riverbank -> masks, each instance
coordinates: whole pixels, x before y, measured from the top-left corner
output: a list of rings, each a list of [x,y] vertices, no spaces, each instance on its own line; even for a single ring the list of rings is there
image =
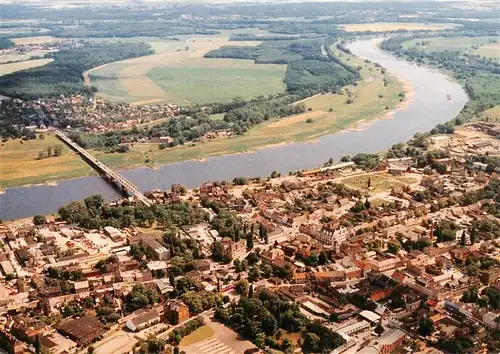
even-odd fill
[[[320,137],[347,129],[355,129],[356,123],[389,118],[396,109],[404,109],[412,86],[393,75],[384,74],[381,68],[353,56],[344,55],[340,58],[354,67],[361,66],[360,72],[362,79],[357,85],[344,87],[341,93],[316,95],[300,101],[310,110],[305,113],[280,119],[274,119],[254,127],[243,135],[230,138],[221,138],[206,142],[190,143],[178,147],[159,150],[159,144],[134,144],[127,153],[104,153],[100,151],[90,151],[103,162],[114,169],[128,169],[146,166],[152,168],[174,163],[192,160],[202,161],[215,156],[253,152],[266,148],[275,147],[298,142],[315,142]],[[0,173],[0,187],[10,187],[87,176],[92,173],[92,169],[82,169],[76,161],[80,158],[68,149],[66,159],[52,158],[42,162],[50,162],[49,166],[36,160],[38,150],[60,142],[49,139],[37,143],[29,142],[24,146],[37,145],[27,156],[23,156],[21,164],[17,164],[15,169]],[[333,47],[337,55],[343,55]],[[406,90],[404,98],[399,95]],[[2,149],[0,149],[0,158],[2,158]]]
[[[451,81],[444,75],[424,67],[419,67],[380,51],[376,46],[377,40],[362,40],[348,45],[350,50],[356,55],[380,64],[395,76],[400,76],[412,86],[415,95],[404,95],[410,99],[408,106],[403,110],[395,110],[391,119],[379,119],[373,121],[361,130],[341,131],[315,138],[313,143],[290,143],[258,150],[254,153],[244,153],[212,157],[203,162],[192,160],[164,165],[154,170],[147,167],[123,170],[121,174],[144,191],[156,189],[168,189],[173,184],[179,183],[189,188],[197,188],[203,181],[218,180],[231,180],[236,176],[269,176],[273,170],[286,174],[290,171],[317,168],[330,158],[337,160],[346,155],[354,156],[358,153],[384,151],[396,143],[408,141],[415,133],[429,131],[437,125],[453,119],[460,111],[467,101],[467,96],[461,86]],[[54,187],[47,186],[8,188],[5,194],[0,196],[0,219],[7,220],[39,214],[50,214],[56,212],[59,206],[75,200],[80,200],[91,194],[101,194],[108,202],[119,198],[120,194],[101,178],[97,176],[61,181]],[[348,98],[344,94],[342,103],[335,107],[354,107],[343,103]],[[302,121],[302,127],[314,126],[315,122],[309,123]],[[452,103],[445,100],[448,93],[453,97]],[[279,134],[286,128],[280,127],[273,131]],[[144,153],[149,153],[150,148],[144,147]],[[375,113],[367,118],[379,117]],[[210,144],[200,144],[202,148]]]

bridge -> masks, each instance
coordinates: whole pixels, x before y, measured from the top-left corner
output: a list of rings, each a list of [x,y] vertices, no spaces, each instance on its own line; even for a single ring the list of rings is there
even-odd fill
[[[62,132],[58,130],[55,130],[56,136],[75,151],[95,169],[101,174],[107,177],[111,182],[120,187],[148,207],[154,204],[140,191],[138,187],[110,168],[97,159],[84,149],[74,142]]]

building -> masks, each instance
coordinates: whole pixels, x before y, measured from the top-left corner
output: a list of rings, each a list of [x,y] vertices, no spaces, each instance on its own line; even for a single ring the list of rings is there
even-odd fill
[[[88,292],[89,290],[89,282],[87,281],[78,281],[80,282],[76,282],[73,284],[74,286],[75,293],[79,294],[80,293]]]
[[[374,343],[378,343],[379,353],[382,354],[388,354],[393,352],[400,347],[401,347],[407,335],[402,331],[398,329],[391,329],[383,335],[377,339],[378,340]]]
[[[235,242],[229,238],[224,238],[221,242],[223,249],[224,255],[230,259],[232,259],[241,258],[245,256],[246,252],[246,246],[244,242],[245,241],[240,240],[239,242]]]
[[[334,245],[338,251],[340,249],[340,245],[348,238],[349,232],[347,228],[342,227],[334,228],[328,227],[324,227],[318,230],[311,226],[302,224],[299,229],[302,232],[310,236],[319,241],[325,245]]]
[[[128,329],[134,332],[139,331],[143,329],[151,326],[160,322],[160,313],[159,309],[153,309],[149,311],[142,312],[135,317],[127,321],[126,325]]]
[[[0,262],[0,265],[4,274],[7,276],[9,276],[13,275],[15,271],[10,261],[6,260]]]
[[[57,328],[60,333],[67,336],[78,343],[78,345],[83,346],[88,345],[100,336],[104,335],[106,331],[105,327],[94,317],[88,316],[84,316],[77,319],[66,321]]]
[[[141,242],[153,255],[157,260],[161,260],[163,261],[168,259],[168,250],[156,240],[152,237],[148,236],[145,236],[141,237]]]
[[[165,304],[165,316],[167,320],[175,324],[177,324],[186,320],[189,319],[190,314],[189,313],[189,308],[180,300],[168,300]]]

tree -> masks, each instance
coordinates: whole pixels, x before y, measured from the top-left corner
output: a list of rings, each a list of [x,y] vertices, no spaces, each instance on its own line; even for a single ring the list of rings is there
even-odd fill
[[[306,352],[315,353],[319,351],[319,347],[320,339],[317,334],[311,333],[307,333],[305,336],[304,342],[302,348],[303,351]]]
[[[272,336],[277,331],[278,327],[278,325],[276,320],[273,315],[269,315],[262,320],[261,324],[261,328],[264,333],[268,336]]]
[[[258,280],[260,277],[260,271],[258,267],[257,266],[253,266],[253,267],[249,269],[248,275],[248,279],[250,282],[254,282]]]
[[[243,269],[242,268],[241,262],[238,258],[233,260],[233,264],[235,268],[236,273],[240,273]]]
[[[475,227],[473,227],[470,234],[470,238],[471,244],[474,244],[476,241],[476,231]]]
[[[380,324],[379,324],[375,327],[374,331],[379,335],[381,335],[384,331],[384,329],[382,325]]]
[[[244,279],[241,279],[236,285],[235,289],[237,293],[243,296],[246,296],[248,292],[249,288],[249,284],[248,280]]]
[[[42,225],[46,224],[46,217],[42,215],[36,215],[33,217],[33,221],[34,225]]]
[[[263,348],[265,343],[265,338],[266,340],[265,334],[261,332],[257,334],[254,341],[255,345],[259,348]]]
[[[321,251],[318,257],[318,263],[319,265],[323,265],[326,264],[328,259],[326,253],[323,251]]]
[[[250,286],[250,288],[248,293],[248,297],[251,298],[254,296],[254,287],[252,283]]]
[[[254,248],[253,233],[250,233],[247,235],[246,242],[247,249],[252,249]]]
[[[435,329],[434,324],[432,320],[428,318],[423,318],[419,323],[419,327],[418,331],[420,335],[424,336],[424,337],[429,335],[433,333]]]
[[[466,236],[465,229],[462,233],[460,241],[460,245],[463,247],[467,246],[466,245]]]

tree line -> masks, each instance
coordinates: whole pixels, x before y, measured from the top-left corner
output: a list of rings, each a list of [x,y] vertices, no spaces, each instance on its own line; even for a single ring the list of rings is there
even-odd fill
[[[53,97],[61,95],[69,95],[77,93],[84,93],[89,94],[96,91],[95,87],[91,88],[84,86],[82,73],[87,70],[111,62],[152,54],[154,53],[149,44],[143,43],[88,43],[65,47],[57,52],[46,55],[54,60],[46,65],[12,73],[0,77],[0,93],[9,96],[24,99],[37,99],[41,97]]]

